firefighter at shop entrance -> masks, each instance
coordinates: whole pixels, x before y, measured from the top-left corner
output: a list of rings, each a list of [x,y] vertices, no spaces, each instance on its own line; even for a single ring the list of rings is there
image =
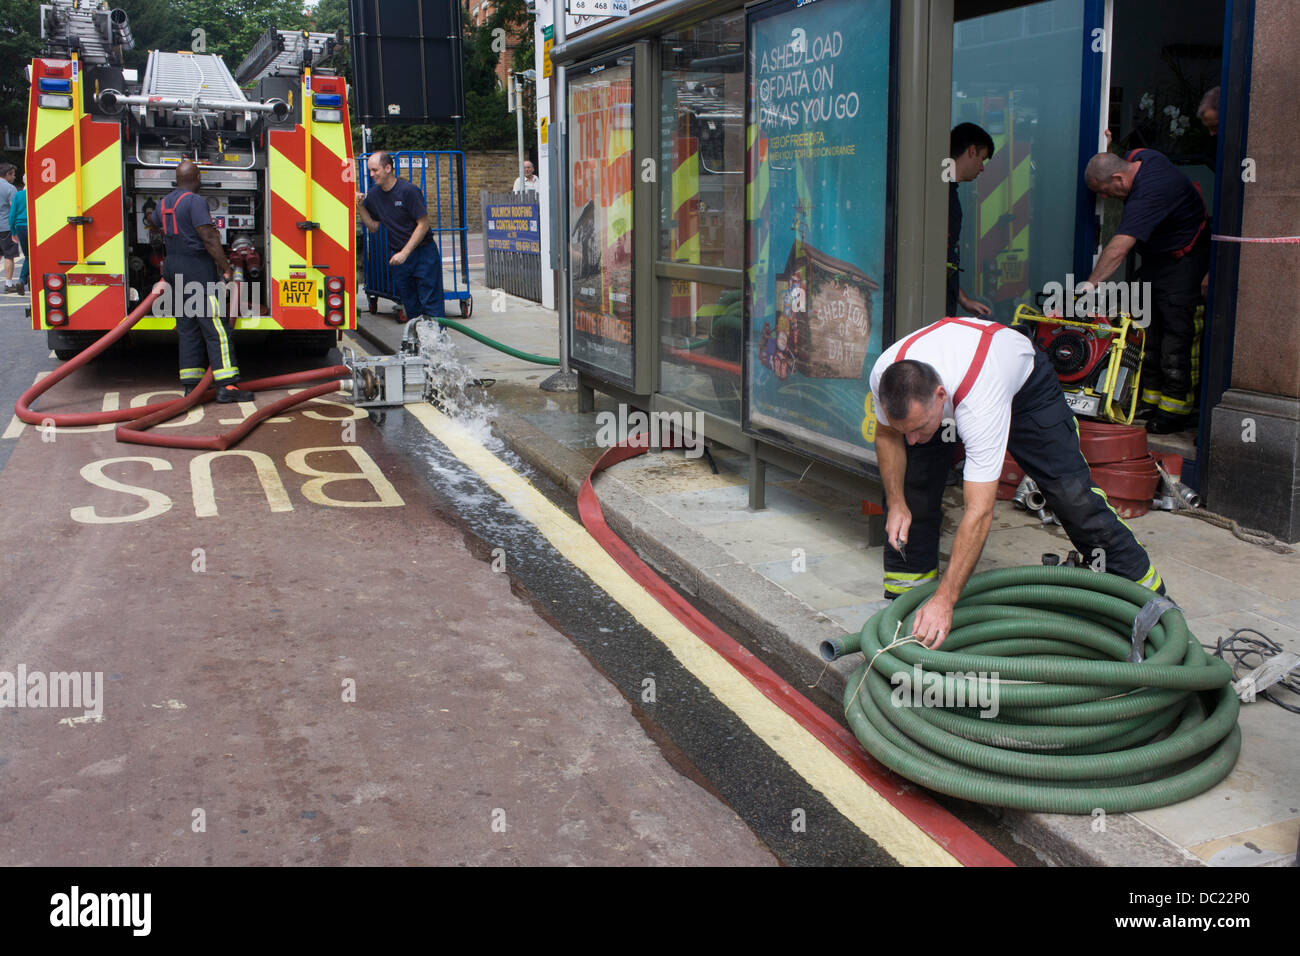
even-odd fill
[[[1192,363],[1195,335],[1195,315],[1209,262],[1210,229],[1203,197],[1192,182],[1162,154],[1152,149],[1134,149],[1122,157],[1107,152],[1095,155],[1085,169],[1085,182],[1091,190],[1103,196],[1124,200],[1124,214],[1112,239],[1107,243],[1087,281],[1087,290],[1110,277],[1135,247],[1143,260],[1136,280],[1150,283],[1151,317],[1146,333],[1146,350],[1141,375],[1141,402],[1138,414],[1148,416],[1147,431],[1158,434],[1180,431],[1190,424],[1194,405]]]
[[[228,281],[233,277],[217,229],[212,223],[207,202],[198,193],[202,179],[197,165],[186,159],[175,168],[176,188],[155,206],[150,218],[163,235],[166,252],[162,270],[164,280],[169,284],[179,340],[179,376],[187,396],[211,366],[217,386],[217,401],[224,403],[253,401],[254,393],[237,387],[239,374],[231,335],[222,318],[219,278]]]
[[[965,443],[964,512],[953,543],[951,558],[934,594],[916,610],[913,631],[927,646],[938,648],[951,630],[953,608],[978,561],[990,528],[1005,453],[1009,451],[1027,475],[1035,480],[1075,547],[1095,568],[1127,578],[1162,594],[1165,586],[1145,550],[1092,481],[1090,469],[1081,452],[1076,423],[1048,357],[1017,329],[974,318],[946,318],[902,339],[879,356],[869,378],[878,422],[874,440],[884,489],[887,544],[884,555],[886,597],[891,599],[938,578],[942,502],[955,440]]]
[[[958,189],[958,183],[973,181],[983,172],[986,163],[994,153],[994,141],[984,129],[975,124],[967,122],[956,125],[950,132],[950,168],[947,256],[946,316],[988,316],[993,313],[990,307],[969,297],[960,286],[960,249],[963,215]]]

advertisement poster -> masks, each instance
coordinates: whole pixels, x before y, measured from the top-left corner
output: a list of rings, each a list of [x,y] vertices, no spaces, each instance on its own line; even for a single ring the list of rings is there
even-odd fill
[[[875,422],[867,379],[872,365],[881,352],[885,274],[891,14],[891,0],[821,0],[799,6],[782,3],[756,13],[750,21],[749,74],[750,93],[747,302],[748,325],[747,428],[775,434],[790,443],[861,460],[873,440]]]
[[[569,274],[572,316],[570,358],[630,385],[633,373],[632,332],[632,56],[630,52],[619,57],[571,72],[569,82]]]
[[[486,207],[486,241],[488,250],[493,250],[531,254],[540,254],[540,225],[539,204],[536,200],[529,202],[505,203],[488,203]]]

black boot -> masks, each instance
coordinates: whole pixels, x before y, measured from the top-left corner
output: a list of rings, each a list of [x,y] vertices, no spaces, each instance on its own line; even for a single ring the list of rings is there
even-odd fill
[[[220,403],[228,403],[249,402],[254,400],[254,393],[250,391],[238,388],[237,384],[233,383],[228,383],[218,388],[217,393],[217,401]]]
[[[1181,432],[1194,425],[1193,416],[1189,415],[1179,415],[1157,410],[1147,422],[1146,431],[1151,434],[1169,434]]]

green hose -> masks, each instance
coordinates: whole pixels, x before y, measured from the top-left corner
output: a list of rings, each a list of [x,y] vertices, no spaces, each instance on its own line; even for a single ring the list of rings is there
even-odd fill
[[[859,633],[822,646],[829,659],[861,649],[868,660],[850,676],[844,700],[847,720],[865,749],[900,775],[937,792],[990,805],[1059,813],[1123,812],[1154,808],[1187,799],[1219,783],[1231,770],[1240,751],[1239,706],[1229,665],[1207,655],[1177,608],[1166,611],[1148,633],[1142,663],[1128,663],[1133,618],[1154,593],[1130,580],[1085,569],[1047,566],[1002,569],[972,576],[954,612],[951,632],[938,652],[912,642],[880,650],[911,633],[911,614],[936,590],[937,582],[913,589],[868,620]]]
[[[516,358],[537,364],[548,366],[559,366],[560,362],[558,358],[545,357],[521,351],[492,339],[481,333],[453,320],[440,316],[435,320],[441,325],[452,328],[490,347]]]

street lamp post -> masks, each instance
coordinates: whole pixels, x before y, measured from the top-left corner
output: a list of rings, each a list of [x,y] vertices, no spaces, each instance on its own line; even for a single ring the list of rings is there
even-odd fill
[[[525,157],[523,126],[522,88],[520,81],[525,79],[531,81],[536,78],[536,71],[530,68],[529,70],[512,74],[512,80],[514,84],[514,94],[513,101],[517,119],[517,131],[519,182],[521,189],[526,188],[524,173],[524,165]]]

